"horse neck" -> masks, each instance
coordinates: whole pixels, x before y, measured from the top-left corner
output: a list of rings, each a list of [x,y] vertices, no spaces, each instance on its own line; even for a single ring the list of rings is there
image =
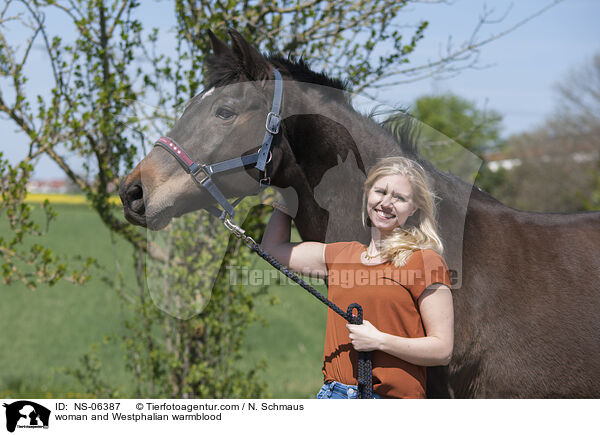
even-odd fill
[[[360,204],[366,169],[374,163],[377,158],[398,154],[398,145],[394,138],[374,122],[358,113],[345,102],[340,90],[303,89],[298,98],[287,98],[284,126],[285,139],[289,145],[288,154],[284,154],[281,168],[272,180],[274,184],[281,187],[292,186],[298,194],[300,212],[295,222],[303,239],[325,241],[348,240],[368,240],[368,235],[361,226]],[[322,190],[319,203],[315,198],[315,190],[322,182],[324,175],[344,162],[349,166],[349,157],[355,167],[332,189]],[[341,216],[346,220],[345,225],[333,225],[332,221]],[[323,203],[332,205],[326,209],[322,207]]]

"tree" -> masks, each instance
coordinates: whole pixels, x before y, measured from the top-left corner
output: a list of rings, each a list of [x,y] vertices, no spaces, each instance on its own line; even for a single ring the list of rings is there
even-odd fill
[[[144,94],[142,90],[133,91],[130,63],[140,45],[141,24],[130,15],[137,5],[129,1],[114,2],[108,7],[102,2],[84,2],[68,7],[52,1],[40,2],[18,2],[8,1],[0,17],[3,32],[0,39],[0,70],[3,76],[11,80],[11,85],[0,88],[0,112],[9,118],[27,136],[29,153],[23,162],[30,164],[43,154],[49,156],[84,193],[107,226],[129,240],[140,242],[137,232],[115,216],[108,204],[108,197],[117,184],[122,167],[131,168],[137,150],[126,128],[129,114],[127,102]],[[31,49],[39,39],[48,57],[52,84],[50,94],[28,97],[25,72]],[[50,9],[58,9],[71,19],[77,33],[74,43],[65,44],[59,35],[51,36],[45,23],[45,12]],[[15,26],[23,26],[32,31],[23,48],[9,42]],[[82,171],[67,160],[70,153],[87,159]]]
[[[563,212],[600,209],[600,139],[600,57],[598,53],[588,62],[571,70],[556,86],[556,92],[558,104],[553,112],[538,129],[510,137],[506,147],[506,156],[520,163],[507,173],[507,182],[514,188],[502,199],[514,207],[531,210]]]
[[[587,146],[582,147],[584,152],[583,160],[587,159],[592,162],[588,170],[590,177],[589,185],[575,194],[581,200],[581,208],[585,210],[600,210],[600,74],[600,53],[596,53],[591,60],[571,71],[562,81],[557,84],[557,89],[561,103],[558,108],[550,123],[551,128],[558,135],[568,134],[577,137],[584,137],[583,141],[587,142]]]
[[[485,151],[498,147],[500,138],[501,115],[494,111],[489,111],[484,108],[480,109],[472,102],[453,94],[422,96],[416,100],[411,110],[411,115],[434,130],[441,133],[447,138],[443,141],[454,141],[475,154],[482,156]],[[429,130],[423,133],[422,141],[429,145],[438,145],[439,137]]]
[[[134,391],[129,391],[106,382],[94,354],[85,355],[82,368],[70,370],[80,380],[88,394],[113,397],[121,395],[183,397],[231,397],[263,394],[264,389],[253,374],[255,369],[244,372],[234,370],[233,365],[239,357],[246,324],[256,319],[251,309],[260,291],[234,286],[222,272],[208,309],[200,316],[188,321],[168,316],[158,308],[148,296],[145,277],[148,246],[142,232],[125,222],[117,209],[110,205],[109,199],[123,173],[132,169],[139,139],[131,131],[144,131],[145,125],[136,117],[130,103],[147,95],[148,81],[135,82],[134,78],[144,74],[131,61],[143,55],[141,22],[134,18],[137,1],[80,0],[76,2],[9,2],[2,11],[0,41],[0,70],[12,85],[0,87],[0,110],[29,137],[29,152],[24,162],[13,169],[5,160],[0,167],[3,177],[3,208],[15,233],[13,240],[1,240],[5,283],[20,279],[33,288],[40,282],[54,283],[67,274],[67,262],[59,263],[48,248],[34,244],[29,254],[16,251],[25,233],[40,234],[39,226],[31,222],[29,205],[23,203],[26,182],[31,172],[31,164],[42,154],[48,155],[83,192],[106,226],[130,242],[136,258],[137,291],[125,291],[123,277],[109,273],[103,279],[113,288],[117,288],[135,321],[125,323],[124,333],[119,339],[128,351],[127,366],[134,375]],[[48,95],[28,96],[25,73],[31,49],[39,38],[48,57],[53,84]],[[45,20],[48,14],[57,12],[70,19],[75,33],[75,41],[63,41],[60,36],[52,36]],[[224,264],[248,265],[252,255],[233,243]],[[8,42],[16,25],[31,29],[31,36],[19,51],[18,44]],[[72,271],[68,276],[71,280],[85,282],[85,269]],[[261,229],[260,217],[248,219],[247,225],[259,234]],[[84,168],[78,168],[68,157],[75,154],[85,159]],[[237,313],[236,320],[215,325],[230,313]],[[29,264],[33,271],[24,273],[23,263]],[[189,286],[190,281],[183,281],[173,288]],[[229,240],[221,235],[219,242],[226,246]],[[88,260],[83,266],[91,266],[93,260]]]
[[[557,133],[586,134],[592,136],[597,135],[600,122],[600,53],[597,53],[587,62],[571,70],[561,81],[556,84],[557,97],[560,102],[550,120],[550,125]]]
[[[499,113],[484,108],[480,109],[472,102],[457,95],[448,93],[440,95],[426,95],[416,99],[409,111],[410,115],[416,120],[419,132],[418,143],[420,152],[426,159],[435,164],[438,168],[455,174],[467,181],[471,181],[494,195],[504,184],[504,174],[503,170],[492,172],[485,163],[480,167],[485,153],[491,150],[499,150],[502,146],[500,135],[502,118]],[[392,115],[384,122],[394,132],[404,115]]]

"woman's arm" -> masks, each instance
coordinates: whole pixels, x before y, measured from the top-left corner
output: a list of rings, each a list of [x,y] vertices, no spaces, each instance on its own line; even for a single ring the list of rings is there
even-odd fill
[[[287,214],[276,208],[275,209],[267,225],[261,244],[263,248],[280,262],[289,268],[297,272],[312,276],[323,277],[327,277],[327,269],[324,257],[325,244],[316,242],[290,243],[291,219]]]
[[[355,349],[359,351],[365,351],[380,350],[413,364],[421,366],[434,366],[447,365],[450,361],[453,349],[454,333],[454,321],[452,297],[450,289],[442,284],[436,284],[427,288],[418,299],[419,308],[425,329],[426,337],[418,338],[409,338],[396,336],[379,331],[369,322],[365,320],[362,325],[346,325],[350,332],[350,338]]]

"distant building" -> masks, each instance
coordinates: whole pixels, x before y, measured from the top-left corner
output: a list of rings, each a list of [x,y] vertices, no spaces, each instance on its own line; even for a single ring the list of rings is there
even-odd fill
[[[565,143],[563,138],[546,140],[540,143],[539,139],[528,142],[523,139],[519,138],[510,143],[506,150],[498,152],[491,152],[484,155],[484,159],[491,171],[495,172],[501,169],[510,170],[521,165],[525,162],[530,161],[534,161],[546,163],[571,161],[578,164],[587,164],[595,162],[599,157],[599,152],[591,142]]]
[[[483,156],[490,170],[494,172],[498,171],[500,169],[510,170],[517,166],[521,165],[521,159],[517,158],[511,158],[505,153],[490,153]]]
[[[27,183],[27,191],[31,193],[69,193],[73,191],[72,183],[68,180],[64,179],[56,179],[52,180],[32,180]]]

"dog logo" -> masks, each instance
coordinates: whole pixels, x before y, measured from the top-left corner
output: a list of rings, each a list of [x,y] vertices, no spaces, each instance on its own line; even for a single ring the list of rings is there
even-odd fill
[[[10,404],[2,404],[6,409],[6,426],[8,431],[12,433],[17,428],[48,428],[50,415],[51,411],[48,409],[34,402],[25,400],[21,400]]]

